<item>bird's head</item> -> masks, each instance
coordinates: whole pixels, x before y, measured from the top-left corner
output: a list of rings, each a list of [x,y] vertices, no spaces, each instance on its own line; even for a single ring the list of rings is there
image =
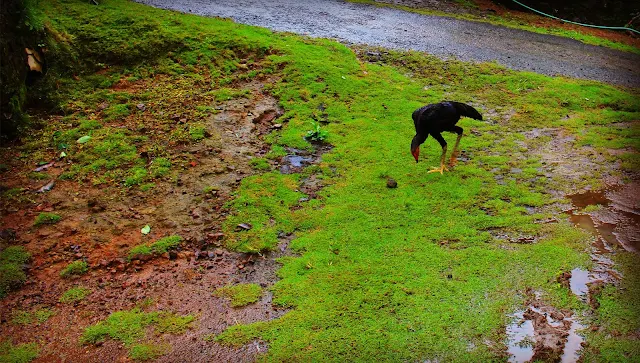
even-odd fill
[[[411,145],[411,153],[416,161],[417,164],[419,160],[419,147],[422,142],[424,142],[424,138],[417,134],[412,140]]]
[[[416,161],[417,164],[419,160],[419,153],[420,151],[419,146],[415,146],[414,148],[413,144],[411,148],[411,153]]]

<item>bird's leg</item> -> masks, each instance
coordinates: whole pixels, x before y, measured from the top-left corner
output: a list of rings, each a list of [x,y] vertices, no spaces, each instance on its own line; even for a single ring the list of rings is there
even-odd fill
[[[456,165],[457,164],[458,148],[461,139],[463,134],[463,130],[461,127],[455,126],[454,129],[458,136],[457,137],[456,142],[454,146],[453,152],[452,152],[449,164],[452,167]]]
[[[439,168],[437,167],[433,167],[432,170],[428,171],[428,173],[436,172],[440,172],[442,175],[444,170],[448,171],[449,169],[445,166],[444,162],[446,154],[447,149],[447,145],[445,144],[442,148],[441,163]]]
[[[459,134],[455,143],[453,151],[451,155],[449,165],[453,167],[454,166],[457,164],[457,160],[458,152],[457,148],[458,148],[460,140],[462,136],[462,134]]]
[[[444,162],[445,158],[447,149],[447,144],[446,142],[440,133],[431,133],[431,134],[440,144],[442,148],[442,151],[440,168],[435,167],[430,170],[429,173],[434,172],[440,172],[442,175],[444,170],[449,170],[445,167]]]

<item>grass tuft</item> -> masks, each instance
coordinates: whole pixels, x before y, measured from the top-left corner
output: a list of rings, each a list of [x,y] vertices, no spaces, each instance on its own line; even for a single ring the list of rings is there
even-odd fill
[[[60,272],[60,276],[64,278],[69,278],[75,276],[79,276],[85,274],[88,270],[88,266],[87,262],[80,260],[72,262],[68,265]]]
[[[0,362],[13,363],[26,363],[30,362],[35,359],[39,356],[39,349],[37,343],[29,343],[14,345],[9,341],[2,341],[0,344]]]
[[[9,246],[0,252],[0,298],[4,298],[10,290],[18,287],[26,281],[26,275],[23,269],[23,265],[30,260],[31,256],[22,246]]]
[[[74,287],[70,289],[63,293],[59,300],[60,302],[65,303],[73,303],[78,302],[84,300],[87,296],[91,294],[91,290],[87,288],[78,286],[79,287]]]
[[[137,256],[145,256],[155,254],[161,254],[177,248],[182,241],[182,237],[175,235],[162,238],[151,244],[144,244],[136,246],[131,249],[128,254],[128,259],[130,260]]]
[[[225,297],[229,299],[232,307],[242,307],[257,302],[260,298],[262,294],[262,290],[260,286],[256,284],[237,284],[239,285],[228,286],[218,289],[214,293],[215,296]]]
[[[34,222],[34,226],[37,226],[45,224],[54,224],[58,223],[61,219],[61,216],[57,214],[53,213],[44,212],[39,214],[36,218]]]

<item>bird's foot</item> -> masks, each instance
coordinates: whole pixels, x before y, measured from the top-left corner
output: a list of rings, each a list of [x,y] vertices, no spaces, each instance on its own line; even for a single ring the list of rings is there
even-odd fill
[[[442,174],[443,174],[443,171],[449,171],[449,170],[445,165],[441,165],[441,167],[432,167],[432,168],[428,173],[438,172]]]

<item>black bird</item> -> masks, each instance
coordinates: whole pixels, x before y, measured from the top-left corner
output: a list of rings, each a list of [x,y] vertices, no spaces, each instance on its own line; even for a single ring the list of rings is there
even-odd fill
[[[441,163],[440,168],[435,167],[428,172],[439,172],[442,174],[444,170],[449,170],[444,166],[444,161],[447,149],[447,144],[441,134],[442,131],[454,132],[458,134],[454,150],[451,156],[451,164],[456,156],[458,146],[464,130],[456,124],[463,115],[478,120],[482,120],[482,115],[475,109],[467,104],[451,101],[445,101],[439,103],[426,105],[414,111],[412,115],[416,132],[411,144],[411,152],[417,163],[419,159],[419,146],[426,140],[429,135],[433,136],[440,144],[442,148]]]

